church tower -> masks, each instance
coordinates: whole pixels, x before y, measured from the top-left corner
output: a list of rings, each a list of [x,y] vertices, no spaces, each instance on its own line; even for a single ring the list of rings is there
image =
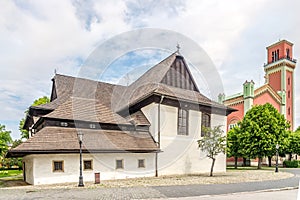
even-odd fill
[[[291,123],[291,130],[293,130],[294,108],[294,70],[296,66],[296,61],[293,57],[293,43],[286,40],[280,40],[280,41],[267,47],[267,64],[264,65],[265,76],[266,80],[266,84],[268,84],[282,97],[282,101],[281,105],[280,112],[285,115],[286,119]]]

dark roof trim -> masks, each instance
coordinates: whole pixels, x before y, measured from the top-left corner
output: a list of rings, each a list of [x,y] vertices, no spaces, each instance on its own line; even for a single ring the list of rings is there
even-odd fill
[[[79,149],[73,149],[71,150],[32,150],[24,151],[10,150],[6,156],[7,158],[14,157],[22,157],[27,155],[36,154],[70,154],[79,153]],[[146,149],[142,150],[140,149],[126,150],[113,150],[108,149],[102,150],[101,149],[97,150],[89,150],[83,149],[82,152],[85,153],[158,153],[163,152],[159,149]]]
[[[161,103],[165,105],[171,105],[169,106],[179,107],[181,103],[181,105],[185,105],[187,109],[196,110],[200,110],[201,112],[214,113],[212,114],[226,115],[226,116],[233,112],[237,111],[238,110],[232,108],[220,105],[220,107],[215,105],[212,105],[204,103],[195,103],[195,102],[172,97],[171,96],[163,95],[164,97],[163,101]],[[161,99],[162,94],[157,93],[153,92],[153,93],[147,96],[146,96],[140,101],[129,107],[129,113],[127,113],[127,109],[123,109],[117,113],[121,114],[119,115],[127,116],[128,114],[135,113],[143,107],[144,107],[154,102],[159,103]]]

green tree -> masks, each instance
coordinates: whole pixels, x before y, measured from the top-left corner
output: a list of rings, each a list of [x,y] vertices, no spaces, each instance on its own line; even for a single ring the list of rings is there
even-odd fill
[[[25,122],[25,118],[22,118],[19,123],[19,130],[21,133],[21,139],[27,139],[29,138],[29,134],[28,130],[24,129],[23,129]],[[50,99],[46,96],[44,96],[40,98],[35,100],[34,101],[31,106],[36,106],[48,103],[50,102]],[[24,113],[27,115],[29,110],[28,108]]]
[[[225,137],[224,132],[221,128],[221,126],[217,126],[213,128],[203,127],[202,128],[205,133],[206,133],[202,139],[198,140],[198,145],[201,150],[202,151],[206,152],[206,156],[211,159],[212,159],[212,163],[210,172],[210,176],[213,176],[213,170],[216,158],[217,155],[221,153],[225,153],[226,147],[226,135]]]
[[[229,131],[227,134],[227,157],[234,157],[235,161],[235,162],[234,166],[236,170],[237,168],[237,164],[238,158],[243,156],[241,147],[240,143],[241,131],[239,126],[236,126],[230,130]]]
[[[3,160],[8,150],[9,146],[9,145],[12,141],[12,139],[10,135],[11,131],[7,131],[5,128],[5,126],[0,124],[0,157],[1,161]]]
[[[287,145],[288,129],[290,126],[288,122],[283,115],[278,112],[271,104],[267,103],[263,105],[259,105],[255,106],[247,112],[240,124],[241,135],[240,142],[243,155],[247,155],[251,158],[258,158],[258,169],[261,169],[262,158],[267,156],[271,156],[275,155],[276,149],[276,144],[279,144],[281,149],[282,148]]]
[[[291,160],[292,154],[298,154],[299,156],[300,152],[300,131],[295,131],[297,132],[291,132],[289,135],[289,139],[288,137],[289,142],[288,146],[286,150],[286,153],[290,155],[289,158],[289,160]]]
[[[7,168],[11,168],[13,166],[18,166],[20,170],[22,167],[22,158],[3,158],[1,161],[2,166],[6,166]],[[12,142],[12,144],[11,148],[15,148],[16,147],[22,143],[22,140],[21,139],[17,139]]]

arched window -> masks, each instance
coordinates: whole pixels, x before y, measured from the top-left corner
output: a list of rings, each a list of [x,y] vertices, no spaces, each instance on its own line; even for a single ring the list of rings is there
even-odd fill
[[[287,59],[290,59],[290,54],[289,56],[290,52],[290,51],[287,47],[286,52]]]
[[[201,124],[202,127],[210,128],[211,124],[211,118],[209,114],[207,113],[202,113],[202,117]],[[202,138],[206,133],[202,130],[201,133]]]

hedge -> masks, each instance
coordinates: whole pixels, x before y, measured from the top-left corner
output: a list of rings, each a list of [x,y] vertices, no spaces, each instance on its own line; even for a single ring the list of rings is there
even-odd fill
[[[286,160],[283,162],[283,166],[287,168],[297,168],[298,166],[298,161],[296,160],[288,161],[290,160]]]

